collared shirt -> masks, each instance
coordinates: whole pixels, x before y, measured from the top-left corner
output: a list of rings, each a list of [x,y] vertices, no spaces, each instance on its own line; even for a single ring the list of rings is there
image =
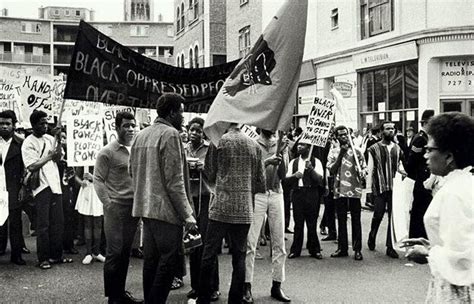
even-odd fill
[[[190,169],[190,176],[191,194],[193,197],[197,197],[201,194],[209,195],[211,192],[209,184],[205,175],[192,169]],[[206,141],[203,140],[199,147],[195,150],[191,142],[188,142],[185,147],[186,157],[197,158],[204,164],[209,145]]]
[[[25,139],[21,148],[23,160],[26,168],[38,161],[41,158],[47,155],[55,149],[55,138],[48,134],[38,137],[32,134]],[[44,164],[40,169],[40,186],[36,189],[32,191],[34,197],[49,186],[53,194],[61,194],[61,181],[57,164],[51,160]]]
[[[305,158],[304,159],[301,155],[299,158],[295,158],[290,162],[286,177],[290,177],[296,172],[292,172],[294,161],[298,161],[298,168],[297,172],[300,172],[303,174],[305,170],[306,166],[306,162],[309,161],[309,157]],[[317,158],[315,158],[315,163],[314,172],[321,177],[324,176],[324,170],[321,161]],[[298,187],[302,187],[304,186],[303,182],[303,178],[299,178],[301,179],[298,179]]]
[[[283,157],[282,161],[278,167],[269,164],[265,166],[266,186],[266,190],[272,190],[276,192],[280,192],[281,188],[281,180],[279,176],[284,177],[286,173],[287,163]],[[274,138],[266,139],[261,136],[257,139],[257,143],[262,150],[262,159],[263,161],[277,154],[277,142]]]
[[[474,282],[474,205],[473,201],[474,195],[474,179],[473,175],[470,171],[473,167],[466,167],[468,168],[455,170],[449,173],[444,179],[444,184],[433,198],[424,216],[424,222],[427,234],[432,246],[429,252],[428,260],[431,272],[434,276],[440,277],[451,284],[461,286],[471,286]]]
[[[99,198],[103,204],[111,203],[112,202],[122,204],[131,204],[133,199],[133,193],[132,180],[128,171],[128,164],[130,155],[128,147],[121,144],[116,140],[113,140],[99,152],[94,169],[94,187]]]
[[[153,125],[146,128],[139,132],[135,138],[130,156],[129,172],[132,176],[134,199],[132,215],[136,217],[143,217],[163,221],[175,225],[181,225],[193,214],[189,186],[189,178],[184,149],[179,132],[166,120],[158,118]]]
[[[362,185],[359,179],[354,154],[351,148],[342,156],[341,164],[334,177],[334,198],[336,199],[341,197],[348,198],[361,198],[362,192]],[[332,147],[328,156],[327,169],[330,170],[336,162],[340,153],[340,147]],[[356,151],[362,172],[365,172],[366,168],[365,161],[362,152],[356,149]]]

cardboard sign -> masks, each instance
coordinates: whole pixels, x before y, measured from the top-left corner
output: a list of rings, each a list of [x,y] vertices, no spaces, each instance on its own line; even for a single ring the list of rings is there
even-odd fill
[[[116,139],[117,139],[117,135],[116,131],[115,120],[117,113],[120,112],[126,111],[131,113],[135,115],[136,110],[134,108],[122,106],[116,106],[104,105],[103,110],[103,115],[102,115],[104,123],[104,128],[107,140],[107,144]]]
[[[260,135],[256,132],[256,128],[252,126],[244,125],[242,125],[241,130],[242,132],[250,138],[254,140],[256,140],[259,136]]]
[[[102,115],[102,108],[103,104],[100,103],[83,101],[66,99],[65,102],[62,119],[63,122],[66,123],[68,119],[73,116],[86,115],[86,116],[91,115]]]
[[[80,115],[82,116],[74,116],[69,119],[67,123],[67,145],[68,161],[67,159],[68,166],[94,166],[97,156],[103,145],[103,132],[102,117],[99,115],[92,115],[86,116]]]
[[[312,144],[321,147],[325,147],[327,141],[329,136],[329,132],[333,123],[336,103],[333,99],[314,97],[314,103],[309,114],[309,117],[307,121],[306,129],[303,134],[301,140],[300,138],[300,143]]]

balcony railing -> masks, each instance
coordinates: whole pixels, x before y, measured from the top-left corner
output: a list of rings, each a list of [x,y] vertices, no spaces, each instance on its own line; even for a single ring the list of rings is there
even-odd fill
[[[49,54],[41,55],[35,55],[31,53],[19,54],[17,54],[9,52],[3,52],[5,53],[0,53],[0,62],[13,62],[26,63],[45,64],[49,64],[50,62],[50,56]]]

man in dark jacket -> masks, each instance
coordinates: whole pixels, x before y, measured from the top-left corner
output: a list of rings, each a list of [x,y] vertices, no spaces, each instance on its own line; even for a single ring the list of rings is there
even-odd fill
[[[430,191],[424,188],[423,182],[430,176],[430,173],[424,158],[426,151],[425,147],[428,141],[428,137],[424,129],[428,122],[434,115],[434,110],[428,109],[423,112],[421,119],[421,129],[415,136],[411,142],[409,149],[408,159],[406,165],[406,170],[409,178],[413,179],[415,182],[413,193],[413,203],[410,217],[409,234],[409,238],[422,237],[427,237],[423,221],[423,217],[432,199],[432,196]]]
[[[8,193],[9,217],[6,223],[0,227],[0,253],[4,253],[7,241],[7,229],[9,233],[11,248],[11,262],[18,265],[25,265],[26,263],[22,258],[23,241],[22,236],[22,219],[21,214],[22,210],[22,206],[19,201],[18,196],[21,185],[21,180],[24,170],[24,165],[21,152],[21,147],[23,140],[14,133],[16,121],[16,117],[13,111],[4,111],[0,113],[0,166],[3,166],[5,173],[6,185],[6,189]]]

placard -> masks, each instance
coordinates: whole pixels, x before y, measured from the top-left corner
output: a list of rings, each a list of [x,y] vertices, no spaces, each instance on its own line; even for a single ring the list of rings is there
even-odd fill
[[[103,132],[102,117],[99,115],[92,115],[86,116],[83,115],[79,116],[72,116],[67,122],[67,148],[68,158],[67,162],[69,167],[80,166],[94,166],[97,156],[103,145]]]
[[[299,142],[302,143],[310,144],[322,147],[325,147],[334,118],[335,108],[336,102],[332,99],[315,97],[313,106],[312,106],[307,123],[306,128]]]
[[[254,140],[256,140],[259,136],[260,135],[256,132],[256,128],[252,126],[244,125],[242,125],[241,130],[242,132],[250,138]]]
[[[408,111],[407,114],[407,121],[415,121],[415,112],[413,111]]]

